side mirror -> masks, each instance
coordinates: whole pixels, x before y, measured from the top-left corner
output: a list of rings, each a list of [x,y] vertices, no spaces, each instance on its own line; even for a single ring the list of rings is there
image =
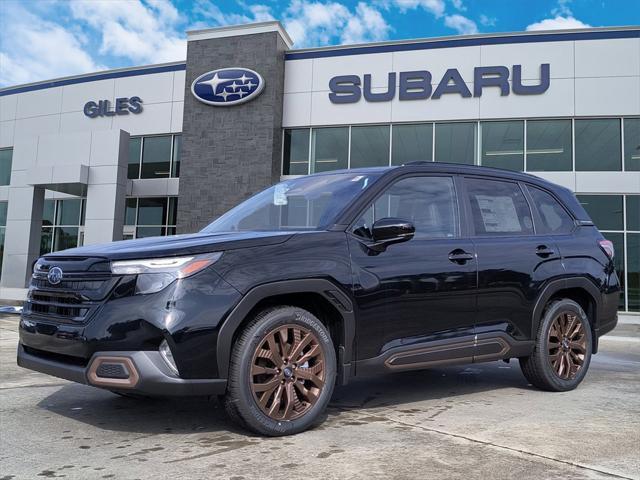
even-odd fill
[[[412,222],[397,218],[384,218],[375,222],[372,227],[372,235],[374,243],[384,248],[389,245],[410,240],[415,235],[415,227]]]

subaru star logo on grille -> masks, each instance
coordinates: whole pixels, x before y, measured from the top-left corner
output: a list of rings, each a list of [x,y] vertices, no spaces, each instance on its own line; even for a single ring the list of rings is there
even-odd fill
[[[195,79],[191,87],[192,94],[200,101],[207,104],[217,106],[228,106],[235,105],[246,102],[258,96],[264,88],[265,82],[261,75],[252,70],[244,68],[224,68],[211,71],[204,74]]]
[[[63,276],[63,272],[61,268],[56,266],[53,266],[49,271],[47,275],[47,278],[50,284],[55,285],[59,284],[62,280]]]

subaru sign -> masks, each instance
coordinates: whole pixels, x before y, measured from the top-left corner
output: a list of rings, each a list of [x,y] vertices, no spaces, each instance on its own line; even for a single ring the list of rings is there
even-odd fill
[[[550,84],[550,64],[540,64],[540,79],[537,84],[522,84],[522,65],[513,65],[511,70],[505,66],[486,66],[474,68],[473,79],[464,79],[457,69],[453,68],[447,70],[441,79],[433,80],[431,72],[424,70],[388,73],[386,92],[372,92],[371,75],[366,73],[362,79],[357,75],[348,75],[332,77],[329,83],[329,98],[332,103],[340,104],[357,102],[363,97],[368,102],[382,102],[394,100],[398,90],[398,99],[402,101],[411,100],[439,99],[444,94],[457,94],[464,98],[475,97],[482,97],[483,89],[488,87],[499,88],[501,96],[507,96],[512,92],[518,95],[537,95],[546,92]],[[467,82],[473,83],[473,94],[469,89]],[[437,82],[435,89],[431,86]]]
[[[192,93],[196,99],[204,103],[215,106],[231,106],[247,102],[255,98],[263,91],[265,83],[261,75],[252,70],[244,68],[235,67],[233,68],[224,68],[215,70],[202,74],[193,81],[191,88]]]

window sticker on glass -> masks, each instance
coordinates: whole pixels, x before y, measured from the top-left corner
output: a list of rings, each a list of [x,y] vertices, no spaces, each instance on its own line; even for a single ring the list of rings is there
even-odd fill
[[[288,204],[288,200],[286,194],[289,188],[286,184],[277,184],[274,189],[273,205],[278,206],[284,206]]]
[[[479,205],[486,232],[520,232],[522,229],[519,221],[517,211],[513,199],[508,196],[495,196],[475,195],[476,199]]]

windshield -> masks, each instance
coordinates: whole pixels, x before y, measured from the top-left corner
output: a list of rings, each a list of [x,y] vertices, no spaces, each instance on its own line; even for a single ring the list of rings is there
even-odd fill
[[[238,231],[319,230],[325,229],[332,224],[339,213],[362,192],[370,186],[381,174],[361,174],[354,172],[352,173],[329,174],[296,178],[279,183],[255,195],[232,209],[204,228],[201,232],[212,233]]]

